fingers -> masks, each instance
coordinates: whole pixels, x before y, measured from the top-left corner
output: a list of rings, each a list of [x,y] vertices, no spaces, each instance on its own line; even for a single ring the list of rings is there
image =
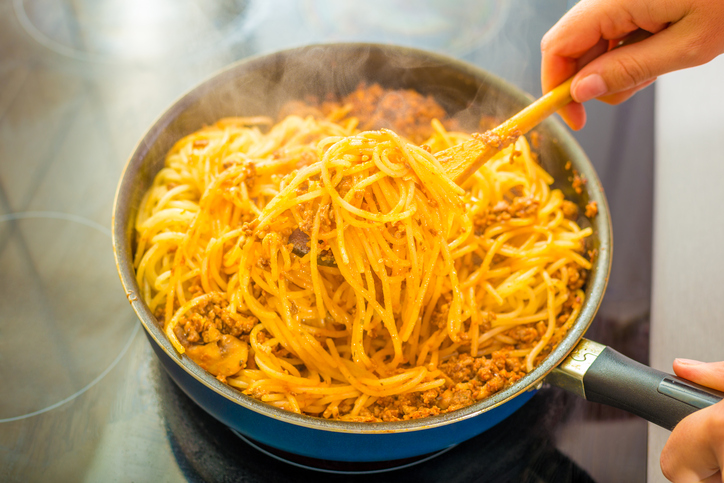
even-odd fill
[[[572,130],[579,130],[586,124],[586,113],[583,105],[572,101],[571,103],[559,110],[558,113]]]
[[[704,386],[712,388],[720,391],[724,391],[724,362],[718,362],[706,363],[685,359],[675,359],[673,365],[674,371],[678,376]]]
[[[680,422],[674,429],[662,452],[660,462],[662,471],[669,480],[678,483],[699,482],[701,481],[722,483],[721,469],[724,464],[724,400],[713,406],[697,411]],[[719,390],[724,390],[724,362],[707,363],[685,359],[675,359],[673,366],[675,372],[678,376],[704,386]]]
[[[720,471],[724,462],[724,400],[710,407],[698,411],[685,418],[673,430],[662,452],[660,460],[661,468],[665,477],[676,483],[683,483],[707,481],[722,481]]]
[[[700,41],[698,29],[702,26],[696,23],[696,17],[690,16],[685,18],[646,40],[611,51],[594,60],[577,73],[571,88],[572,97],[578,102],[585,102],[591,99],[636,88],[662,74],[708,62],[718,54],[718,49],[697,45]]]
[[[543,91],[547,92],[571,77],[590,61],[598,57],[607,51],[609,47],[609,41],[600,38],[591,44],[586,43],[587,47],[578,52],[569,56],[558,54],[555,49],[549,50],[542,50],[542,63],[541,78]]]
[[[723,483],[724,479],[722,476],[721,470],[711,476],[701,481],[700,483]]]
[[[602,101],[609,104],[618,104],[627,100],[631,97],[636,93],[652,84],[656,81],[656,78],[653,78],[634,88],[630,89],[614,94],[605,95],[598,98],[598,100]]]
[[[589,49],[581,54],[579,58],[567,58],[554,56],[550,57],[546,57],[547,53],[543,51],[543,58],[541,80],[544,94],[576,73],[580,68],[591,60],[599,56],[608,49],[608,41],[602,40],[595,44]],[[586,121],[586,115],[584,107],[579,103],[573,102],[558,111],[558,112],[564,120],[572,129],[577,130],[583,127]]]
[[[583,66],[576,63],[592,49],[600,43],[620,39],[639,28],[652,32],[658,32],[666,26],[668,20],[663,20],[664,16],[652,16],[654,9],[651,4],[657,1],[647,2],[640,0],[582,0],[565,15],[546,33],[541,42],[543,91],[546,92],[576,73]],[[612,47],[612,42],[605,47]],[[672,14],[681,15],[678,11]]]
[[[544,37],[541,43],[542,57],[541,80],[544,94],[574,74],[571,92],[573,99],[579,103],[595,98],[614,104],[622,102],[650,83],[658,76],[667,72],[706,63],[724,50],[724,2],[716,0],[582,0],[567,13]],[[619,39],[639,28],[656,34],[638,43],[607,52],[583,67],[586,55],[600,47],[603,42],[609,42],[609,48]],[[585,122],[585,112],[582,106],[562,110],[561,115],[572,128],[579,129]]]

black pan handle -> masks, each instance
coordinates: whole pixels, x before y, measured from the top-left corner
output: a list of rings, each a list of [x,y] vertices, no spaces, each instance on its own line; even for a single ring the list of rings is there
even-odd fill
[[[583,338],[566,359],[546,377],[546,381],[580,395],[590,401],[604,404],[626,410],[671,431],[684,417],[698,410],[713,405],[724,398],[724,393],[701,386],[681,378],[651,368],[635,361],[608,347]]]

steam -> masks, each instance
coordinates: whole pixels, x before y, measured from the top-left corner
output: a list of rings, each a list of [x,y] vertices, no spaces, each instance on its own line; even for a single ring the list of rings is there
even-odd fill
[[[226,116],[276,116],[287,101],[309,99],[324,100],[330,96],[336,100],[352,92],[363,82],[369,84],[378,83],[387,89],[412,88],[425,95],[432,95],[448,112],[459,120],[463,128],[472,131],[481,129],[477,122],[481,116],[493,116],[502,119],[517,111],[525,100],[512,94],[507,85],[499,79],[488,78],[477,69],[454,58],[409,48],[366,43],[324,44],[302,47],[247,60],[234,65],[192,91],[168,112],[170,132],[175,139]],[[493,49],[510,49],[514,36],[506,34],[501,36],[490,44]],[[518,76],[526,70],[519,67],[511,67]],[[531,54],[516,47],[516,56]],[[517,58],[513,65],[521,65]]]

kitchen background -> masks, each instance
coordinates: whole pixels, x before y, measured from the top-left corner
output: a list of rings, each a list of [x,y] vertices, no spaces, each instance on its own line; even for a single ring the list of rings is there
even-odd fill
[[[474,0],[415,2],[392,0],[353,2],[326,0],[0,0],[0,383],[0,481],[296,481],[312,477],[344,482],[354,476],[311,472],[265,455],[197,409],[161,370],[122,291],[114,265],[110,236],[113,196],[125,162],[149,125],[181,94],[226,65],[249,56],[317,42],[366,41],[407,45],[447,54],[484,68],[539,97],[540,38],[573,3],[564,1]],[[633,416],[574,398],[554,388],[545,388],[506,424],[419,465],[373,476],[382,481],[413,477],[420,481],[644,481],[647,473],[655,480],[659,447],[648,454],[647,423]],[[649,361],[651,299],[655,88],[649,88],[619,107],[590,103],[588,127],[575,134],[597,169],[611,205],[616,249],[608,292],[589,335],[644,363]]]

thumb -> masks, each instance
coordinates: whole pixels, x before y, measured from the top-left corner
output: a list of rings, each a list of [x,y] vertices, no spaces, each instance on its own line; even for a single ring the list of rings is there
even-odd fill
[[[674,372],[678,376],[704,386],[724,392],[724,362],[717,362],[707,363],[685,359],[675,359],[673,364]]]
[[[580,103],[593,99],[626,91],[631,91],[665,73],[706,63],[719,53],[720,46],[708,37],[700,35],[700,27],[693,25],[694,19],[690,16],[682,19],[643,41],[607,52],[584,67],[576,75],[572,84],[571,93],[574,100]]]

